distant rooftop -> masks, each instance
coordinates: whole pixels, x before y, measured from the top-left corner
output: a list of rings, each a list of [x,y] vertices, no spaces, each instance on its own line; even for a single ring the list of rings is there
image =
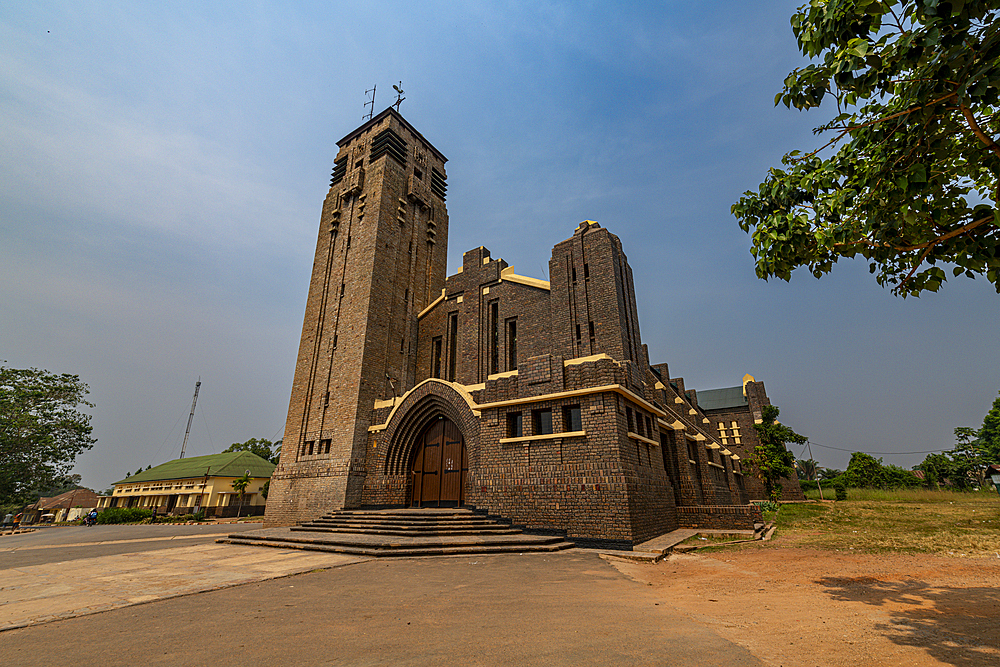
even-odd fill
[[[743,392],[743,385],[734,387],[697,391],[697,402],[699,407],[703,410],[712,410],[723,409],[748,406],[748,402]]]
[[[248,469],[251,477],[260,478],[270,477],[276,465],[250,452],[241,451],[172,460],[116,482],[116,484],[203,477],[207,476],[242,477]]]

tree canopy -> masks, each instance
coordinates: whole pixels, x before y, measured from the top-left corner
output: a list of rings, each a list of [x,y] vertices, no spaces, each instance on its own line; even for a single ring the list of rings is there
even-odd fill
[[[78,410],[79,406],[94,407],[85,400],[89,388],[76,375],[51,373],[43,370],[0,367],[0,504],[23,503],[38,497],[33,491],[58,486],[73,478],[66,477],[78,454],[92,447],[96,440],[91,435],[90,416]]]
[[[761,422],[754,425],[760,444],[755,447],[748,458],[753,473],[761,482],[768,500],[780,500],[782,490],[779,481],[783,478],[790,478],[794,471],[795,457],[785,448],[786,443],[802,444],[808,441],[806,437],[798,434],[788,427],[776,421],[780,411],[776,406],[768,405],[763,407]]]
[[[1000,290],[1000,165],[998,88],[1000,84],[1000,2],[996,0],[892,0],[812,0],[793,15],[790,22],[801,52],[814,62],[789,74],[774,102],[805,111],[830,100],[838,110],[833,120],[814,131],[827,140],[810,152],[791,151],[782,158],[782,168],[772,168],[756,192],[749,191],[731,208],[742,229],[751,234],[757,276],[789,280],[793,269],[804,265],[816,278],[828,273],[840,258],[862,256],[879,283],[902,297],[938,290],[947,277],[940,264],[952,265],[953,275],[984,276]]]
[[[272,452],[273,442],[267,439],[252,438],[243,443],[234,443],[228,448],[222,451],[223,453],[230,452],[248,451],[260,457],[273,463],[278,463],[278,453]]]

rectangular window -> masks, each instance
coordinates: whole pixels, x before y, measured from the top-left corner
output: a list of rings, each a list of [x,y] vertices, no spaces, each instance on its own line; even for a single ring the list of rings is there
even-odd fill
[[[497,300],[490,303],[490,318],[489,325],[490,347],[490,368],[489,373],[494,374],[499,372],[499,304]]]
[[[585,279],[589,279],[590,275],[589,268],[589,264],[585,263],[584,266],[584,277]]]
[[[689,459],[696,462],[698,462],[697,449],[694,441],[688,441],[687,444],[688,449]]]
[[[321,442],[320,451],[317,453],[329,454],[331,446],[331,439],[322,439]]]
[[[449,320],[449,355],[448,380],[453,382],[456,381],[457,367],[457,356],[458,312],[450,313]]]
[[[522,412],[507,413],[507,438],[518,438],[523,436],[523,423]]]
[[[551,409],[540,409],[532,411],[533,425],[533,435],[544,435],[553,433],[552,420],[552,413]]]
[[[310,440],[311,441],[307,441],[307,454],[309,455],[313,455],[314,447],[314,441]]]
[[[517,370],[517,318],[512,318],[507,320],[506,324],[507,338],[506,342],[507,346],[507,371]]]
[[[577,276],[575,266],[574,266],[572,267],[571,268],[571,278],[573,283],[577,283]]]
[[[437,378],[441,378],[442,362],[442,339],[440,336],[434,338],[432,342],[432,377]]]
[[[630,407],[626,407],[627,426],[628,432],[634,432],[633,415],[632,409]]]
[[[577,343],[581,343],[581,328],[579,324],[576,324],[575,329]]]
[[[647,416],[645,417],[646,425],[646,434],[651,440],[654,434],[653,429],[651,418]]]
[[[574,432],[583,431],[582,427],[581,410],[579,405],[575,405],[571,406],[563,407],[563,430],[569,432]]]

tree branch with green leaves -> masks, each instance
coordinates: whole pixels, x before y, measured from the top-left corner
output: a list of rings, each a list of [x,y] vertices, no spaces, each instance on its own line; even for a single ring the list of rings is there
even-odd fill
[[[790,21],[801,53],[815,62],[790,72],[774,102],[805,111],[833,99],[839,114],[814,132],[818,135],[833,134],[821,147],[810,152],[791,151],[782,158],[782,168],[772,168],[756,192],[747,191],[731,209],[743,230],[751,234],[757,276],[789,280],[794,269],[805,266],[816,278],[826,274],[842,258],[864,257],[877,282],[902,297],[938,290],[947,277],[942,264],[955,275],[984,276],[1000,290],[1000,148],[995,139],[1000,133],[1000,1],[920,0],[881,2],[874,0],[814,0],[796,12]]]

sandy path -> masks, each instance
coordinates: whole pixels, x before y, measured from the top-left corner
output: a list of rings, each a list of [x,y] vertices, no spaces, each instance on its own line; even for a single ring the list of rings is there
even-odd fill
[[[923,555],[862,555],[792,547],[754,545],[707,554],[676,555],[659,564],[615,563],[620,572],[661,592],[664,601],[746,648],[767,663],[786,666],[882,665],[916,667],[927,665],[1000,666],[1000,559],[969,559]]]

